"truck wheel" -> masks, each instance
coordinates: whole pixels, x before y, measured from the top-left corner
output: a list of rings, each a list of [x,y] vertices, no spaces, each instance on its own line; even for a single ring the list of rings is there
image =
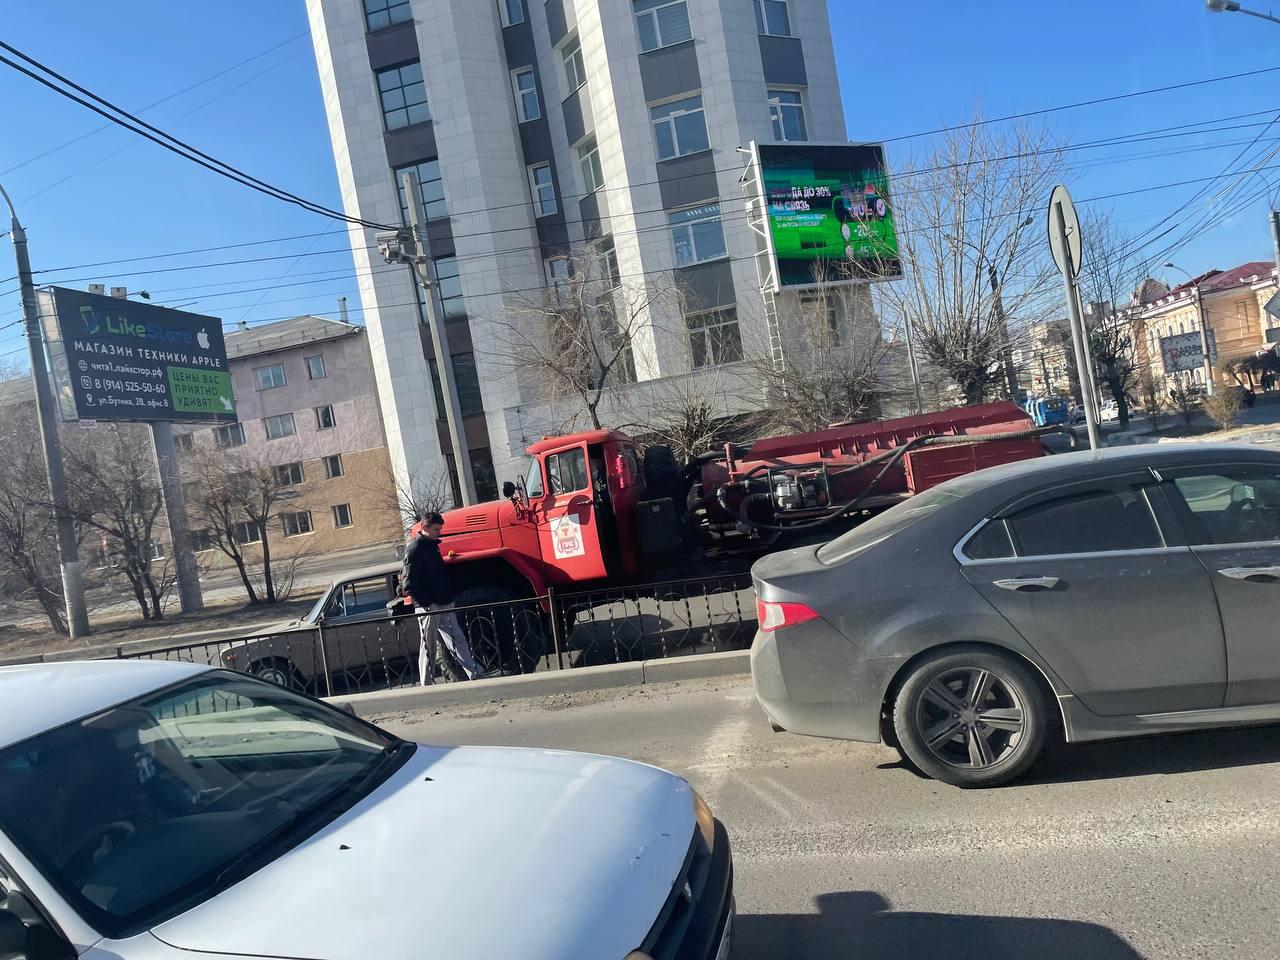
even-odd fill
[[[460,592],[453,601],[456,607],[480,607],[459,615],[477,663],[487,672],[502,668],[521,673],[533,673],[546,648],[545,630],[541,613],[531,601],[517,602],[525,599],[507,587],[487,585],[471,587]]]
[[[893,705],[893,727],[902,753],[928,776],[961,787],[988,787],[1006,783],[1023,774],[1042,752],[1050,717],[1043,692],[1028,668],[1011,656],[987,649],[974,648],[939,652],[918,664],[904,683]]]
[[[301,676],[291,662],[284,658],[275,657],[265,659],[254,664],[250,668],[249,673],[257,678],[287,689],[300,691],[305,688],[305,683]]]

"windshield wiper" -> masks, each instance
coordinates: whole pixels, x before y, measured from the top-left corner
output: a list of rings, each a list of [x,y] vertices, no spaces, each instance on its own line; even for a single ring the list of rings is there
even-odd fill
[[[221,889],[224,881],[231,877],[246,864],[255,860],[263,855],[264,850],[269,850],[275,842],[289,833],[297,826],[301,816],[297,808],[289,805],[289,813],[287,817],[265,834],[255,840],[253,844],[236,856],[220,869],[213,881],[213,888]]]

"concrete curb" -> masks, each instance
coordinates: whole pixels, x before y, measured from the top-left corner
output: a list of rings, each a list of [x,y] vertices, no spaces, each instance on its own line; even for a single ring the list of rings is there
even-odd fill
[[[332,697],[329,702],[350,707],[358,716],[366,718],[393,713],[493,702],[643,685],[653,683],[742,675],[750,672],[748,651],[725,652],[574,669],[558,670],[521,676],[496,678],[466,683],[452,683]]]

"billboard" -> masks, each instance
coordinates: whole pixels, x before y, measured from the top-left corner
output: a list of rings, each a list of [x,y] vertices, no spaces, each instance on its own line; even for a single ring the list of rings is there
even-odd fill
[[[53,286],[49,291],[56,320],[56,336],[49,336],[63,407],[74,406],[75,416],[82,420],[199,422],[236,421],[236,408],[220,319],[122,299]]]
[[[1161,337],[1160,343],[1163,364],[1166,373],[1184,372],[1202,368],[1204,364],[1201,336],[1198,332]]]
[[[769,251],[776,268],[775,290],[797,289],[825,282],[881,280],[901,277],[902,269],[882,145],[876,144],[752,144],[762,198]]]

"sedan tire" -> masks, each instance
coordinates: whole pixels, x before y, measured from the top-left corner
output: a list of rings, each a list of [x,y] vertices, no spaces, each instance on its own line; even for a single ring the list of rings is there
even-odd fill
[[[1042,689],[1028,668],[1012,656],[983,648],[941,651],[917,663],[899,691],[893,706],[893,729],[903,754],[927,776],[961,787],[987,787],[1007,783],[1025,772],[1042,752],[1050,719]]]

